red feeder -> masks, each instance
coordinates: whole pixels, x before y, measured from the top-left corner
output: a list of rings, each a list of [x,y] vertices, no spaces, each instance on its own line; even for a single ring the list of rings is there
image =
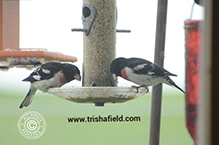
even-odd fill
[[[185,27],[185,31],[186,49],[186,125],[189,132],[194,141],[194,145],[198,143],[197,136],[197,129],[196,129],[198,118],[198,105],[200,104],[200,100],[198,92],[199,84],[199,57],[201,45],[202,38],[202,34],[200,30],[200,25],[201,21],[187,20],[184,23]]]

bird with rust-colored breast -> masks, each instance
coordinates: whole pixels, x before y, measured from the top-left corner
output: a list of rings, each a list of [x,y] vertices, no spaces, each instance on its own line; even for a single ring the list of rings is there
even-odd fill
[[[152,86],[156,85],[160,83],[164,83],[168,85],[173,86],[180,90],[181,92],[186,93],[178,86],[177,86],[169,76],[178,76],[172,73],[171,73],[158,65],[155,64],[147,60],[140,58],[126,58],[120,57],[113,60],[109,68],[110,75],[112,75],[108,77],[110,77],[112,81],[110,82],[114,82],[116,81],[118,76],[122,77],[122,78],[137,84],[141,86],[131,86],[137,88],[137,92],[138,92],[138,88],[143,87],[145,87],[148,91],[149,93],[148,86]]]
[[[31,83],[30,86],[30,88],[26,96],[21,104],[19,108],[28,107],[26,106],[30,105],[36,92],[38,89],[42,91],[43,92],[47,92],[49,88],[60,87],[69,82],[75,79],[79,81],[81,80],[80,71],[75,65],[68,63],[52,62],[48,62],[46,63],[45,63],[41,66],[35,70],[26,78],[22,81],[27,81]]]

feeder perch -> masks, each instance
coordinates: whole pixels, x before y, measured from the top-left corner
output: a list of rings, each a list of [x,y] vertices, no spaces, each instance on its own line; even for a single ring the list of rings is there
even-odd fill
[[[61,98],[71,101],[79,103],[95,103],[95,106],[104,106],[104,103],[121,103],[142,96],[148,92],[145,88],[140,88],[138,94],[136,88],[126,87],[116,87],[118,82],[112,82],[112,80],[108,70],[110,64],[115,58],[116,32],[130,32],[130,30],[117,30],[116,27],[117,16],[116,15],[116,0],[106,0],[102,1],[98,0],[84,0],[82,8],[82,20],[83,28],[78,29],[73,27],[72,31],[80,31],[84,32],[83,39],[84,44],[83,57],[82,83],[82,87],[58,88],[51,88],[48,92],[53,94]]]

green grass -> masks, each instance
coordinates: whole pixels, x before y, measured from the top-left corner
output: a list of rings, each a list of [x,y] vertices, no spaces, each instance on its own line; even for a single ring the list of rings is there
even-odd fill
[[[67,101],[59,98],[55,96],[38,92],[35,97],[32,103],[29,107],[22,109],[17,109],[27,92],[22,93],[8,92],[2,91],[0,98],[0,130],[1,144],[19,144],[26,145],[24,144],[32,145],[39,144],[44,145],[51,144],[56,145],[60,144],[91,145],[131,145],[135,144],[140,145],[147,145],[149,141],[150,118],[151,94],[148,94],[142,97],[125,103],[117,104],[107,104],[103,107],[96,107],[92,104],[80,104]],[[161,133],[160,136],[160,145],[193,145],[193,142],[185,126],[184,109],[184,99],[183,95],[179,93],[179,95],[164,95],[162,105]],[[47,129],[43,136],[36,140],[29,140],[20,135],[17,128],[17,123],[20,116],[27,111],[37,111],[43,115],[47,122]],[[109,123],[102,122],[90,123],[86,122],[82,123],[68,123],[67,118],[70,117],[83,117],[92,116],[92,115],[96,116],[100,115],[102,116],[113,115],[136,116],[141,116],[141,122],[107,122]]]

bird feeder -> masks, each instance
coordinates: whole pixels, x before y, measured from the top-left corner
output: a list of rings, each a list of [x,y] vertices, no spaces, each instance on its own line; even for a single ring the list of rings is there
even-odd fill
[[[77,58],[73,56],[65,55],[60,53],[54,52],[50,52],[45,49],[39,49],[41,48],[33,49],[34,48],[23,49],[19,48],[19,1],[12,1],[14,2],[8,1],[0,0],[0,69],[8,69],[15,66],[20,67],[31,67],[42,64],[43,62],[52,61],[61,61],[76,62]]]
[[[185,27],[186,51],[186,125],[189,132],[194,141],[195,144],[199,143],[198,142],[197,137],[197,133],[198,115],[197,117],[198,111],[198,107],[200,103],[200,100],[198,92],[199,84],[199,56],[201,46],[201,42],[202,34],[199,27],[201,23],[201,21],[190,20],[186,20],[184,23]]]
[[[83,28],[73,28],[72,31],[80,31],[84,32],[83,38],[84,46],[82,81],[82,88],[75,87],[65,88],[51,88],[48,92],[53,94],[64,99],[79,103],[95,103],[96,106],[104,106],[104,103],[115,103],[124,102],[141,96],[147,93],[147,90],[144,88],[140,89],[138,93],[136,89],[127,87],[116,87],[116,83],[111,82],[111,79],[109,78],[108,71],[110,64],[115,57],[116,32],[130,32],[130,30],[117,30],[116,27],[117,16],[116,7],[116,0],[107,0],[103,1],[97,0],[84,0],[82,8],[82,20]]]

